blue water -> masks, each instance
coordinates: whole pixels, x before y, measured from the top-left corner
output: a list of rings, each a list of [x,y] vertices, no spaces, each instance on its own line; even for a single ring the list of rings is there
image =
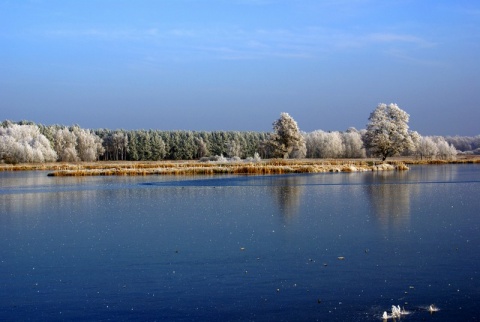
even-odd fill
[[[384,311],[390,311],[392,305],[400,305],[410,312],[401,321],[480,321],[480,165],[444,165],[438,166],[416,166],[405,172],[336,173],[274,176],[114,177],[60,178],[46,176],[47,172],[0,172],[0,321],[92,320],[196,321],[380,321]],[[433,303],[441,310],[431,315],[425,308]]]

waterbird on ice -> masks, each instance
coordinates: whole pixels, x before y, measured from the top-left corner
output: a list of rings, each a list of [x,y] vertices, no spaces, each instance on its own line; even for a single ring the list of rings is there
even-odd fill
[[[439,311],[439,309],[433,304],[432,304],[428,307],[428,311],[431,313],[433,313]]]
[[[392,313],[390,316],[385,310],[382,316],[382,319],[386,320],[391,318],[395,319],[396,318],[401,318],[402,315],[406,315],[410,313],[403,308],[402,310],[399,305],[395,306],[396,305],[392,305],[392,310],[391,308]]]
[[[384,311],[382,317],[385,321],[386,320],[392,317],[393,316],[389,316],[386,311]]]

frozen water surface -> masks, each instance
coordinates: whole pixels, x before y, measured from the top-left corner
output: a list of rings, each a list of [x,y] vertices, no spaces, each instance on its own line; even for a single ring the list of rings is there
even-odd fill
[[[398,305],[409,313],[401,316],[402,321],[479,321],[478,304],[480,300],[480,167],[476,165],[448,165],[444,166],[413,167],[407,172],[348,173],[272,176],[118,177],[59,178],[46,176],[46,172],[0,172],[0,321],[36,320],[102,320],[187,321],[210,320],[241,321],[381,321],[384,313],[392,314],[391,308]],[[428,311],[431,304],[439,311]]]

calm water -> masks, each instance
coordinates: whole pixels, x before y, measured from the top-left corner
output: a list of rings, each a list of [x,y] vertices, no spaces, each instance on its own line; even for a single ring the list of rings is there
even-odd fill
[[[0,321],[38,320],[98,320],[191,321],[204,320],[243,321],[381,321],[381,315],[393,305],[403,306],[412,313],[401,321],[480,321],[480,165],[450,165],[445,166],[414,167],[406,172],[360,173],[271,176],[187,177],[119,177],[57,178],[47,177],[45,172],[0,172]],[[432,315],[425,310],[432,303],[441,310]]]

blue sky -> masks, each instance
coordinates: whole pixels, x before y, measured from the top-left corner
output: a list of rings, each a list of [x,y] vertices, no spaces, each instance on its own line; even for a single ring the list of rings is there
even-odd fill
[[[424,135],[480,135],[480,2],[473,0],[438,1],[317,0],[236,0],[0,0],[0,120],[29,120],[45,124],[78,124],[85,128],[187,130],[271,131],[271,124],[283,112],[288,112],[297,122],[301,130],[345,130],[349,127],[365,128],[369,115],[379,103],[396,103],[410,115],[410,128]]]

